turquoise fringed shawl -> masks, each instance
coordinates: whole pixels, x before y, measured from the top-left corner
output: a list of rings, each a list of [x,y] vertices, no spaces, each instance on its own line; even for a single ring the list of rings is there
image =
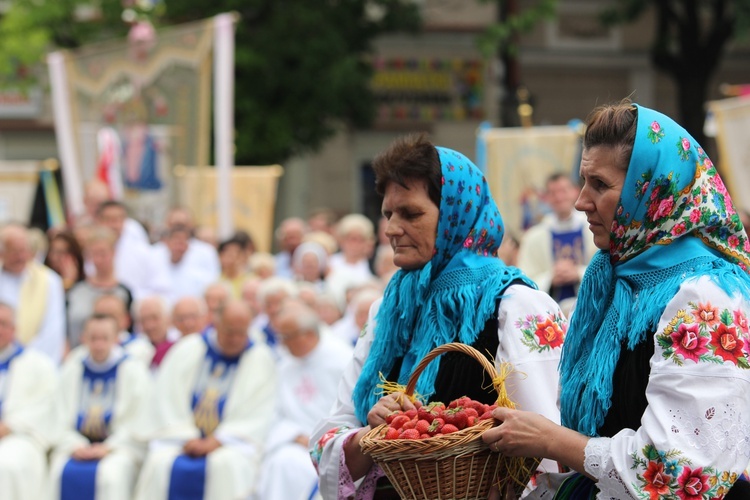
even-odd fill
[[[685,130],[668,117],[638,105],[638,118],[635,144],[612,229],[610,250],[598,252],[589,265],[579,290],[577,305],[569,326],[560,366],[561,380],[561,416],[563,425],[594,437],[605,419],[611,401],[614,371],[623,346],[632,350],[648,332],[654,332],[664,310],[683,282],[707,275],[729,294],[740,293],[750,297],[750,279],[747,274],[750,245],[727,192],[711,161]]]
[[[496,301],[512,281],[519,279],[531,286],[535,286],[519,269],[507,266],[495,256],[503,236],[502,218],[481,172],[463,154],[444,148],[438,148],[443,177],[435,256],[422,268],[408,271],[400,270],[389,281],[377,315],[372,347],[354,390],[353,399],[357,416],[364,425],[369,411],[380,397],[378,393],[379,374],[389,375],[396,358],[403,357],[398,383],[405,384],[417,363],[432,349],[445,343],[457,341],[468,344],[473,343],[489,318],[496,313]],[[439,360],[429,364],[421,375],[415,391],[427,397],[434,392],[434,382],[439,366]]]

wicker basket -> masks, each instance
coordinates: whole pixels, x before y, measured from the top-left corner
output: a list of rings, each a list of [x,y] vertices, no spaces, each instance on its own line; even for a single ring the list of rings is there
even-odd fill
[[[370,455],[382,469],[402,499],[425,500],[449,499],[486,500],[493,484],[498,484],[501,491],[515,492],[518,497],[539,463],[537,459],[526,459],[524,471],[525,477],[512,478],[507,472],[510,459],[491,451],[481,438],[482,433],[494,425],[494,420],[485,420],[457,432],[419,440],[403,439],[387,440],[381,439],[388,426],[383,424],[371,430],[361,439],[360,444],[363,452]],[[414,370],[405,388],[406,395],[413,395],[419,375],[433,359],[441,354],[452,351],[463,352],[478,361],[494,381],[498,373],[485,356],[471,346],[459,343],[450,343],[439,346],[426,355]]]

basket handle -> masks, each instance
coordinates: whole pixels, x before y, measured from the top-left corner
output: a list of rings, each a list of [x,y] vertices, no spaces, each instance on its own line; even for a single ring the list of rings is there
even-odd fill
[[[405,393],[409,396],[413,395],[419,376],[429,363],[441,354],[449,352],[461,352],[472,357],[481,364],[484,369],[490,376],[493,381],[493,386],[499,394],[498,387],[494,385],[494,380],[497,378],[498,374],[492,363],[480,352],[476,349],[468,345],[461,343],[454,342],[441,345],[432,350],[421,360],[412,373],[405,388]]]

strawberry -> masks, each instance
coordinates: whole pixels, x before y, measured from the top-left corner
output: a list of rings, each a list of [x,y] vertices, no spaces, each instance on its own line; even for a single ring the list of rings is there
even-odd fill
[[[403,412],[399,411],[393,411],[386,417],[385,422],[390,425],[395,417],[401,414]]]
[[[492,416],[492,412],[488,410],[489,411],[485,411],[478,419],[480,421],[489,419],[493,418]]]
[[[453,424],[460,430],[466,428],[468,424],[468,417],[465,411],[462,407],[458,407],[454,415],[454,420]]]
[[[421,420],[426,420],[426,421],[431,423],[434,418],[435,418],[436,414],[428,410],[423,407],[423,408],[419,409],[418,412],[418,418]]]
[[[404,413],[405,415],[411,419],[415,418],[417,416],[418,412],[418,410],[416,409],[412,409],[405,412]]]
[[[467,417],[467,427],[473,426],[477,422],[477,418],[479,418],[472,415]]]
[[[401,414],[402,415],[397,415],[392,421],[390,425],[392,427],[396,429],[401,429],[406,422],[410,421],[409,417],[405,415]]]
[[[415,417],[403,424],[402,429],[406,430],[411,429],[415,429],[416,425],[418,421]]]
[[[429,428],[428,432],[434,435],[440,433],[445,423],[443,419],[439,417],[436,417],[432,422]]]
[[[476,418],[480,415],[477,410],[473,407],[465,407],[464,410],[468,418],[472,416]]]
[[[426,420],[418,420],[416,424],[415,429],[421,433],[419,434],[423,434],[428,433],[431,424],[432,423]]]
[[[445,424],[442,428],[440,432],[442,433],[440,434],[448,434],[456,432],[459,430],[457,427],[451,424]]]
[[[389,427],[386,432],[384,438],[385,439],[389,440],[394,439],[398,439],[400,435],[400,434],[399,430],[391,427]]]
[[[427,433],[425,433],[420,435],[420,439],[427,439],[431,437],[431,435]]]
[[[403,431],[400,437],[402,439],[418,439],[420,438],[420,434],[416,429],[412,428]]]

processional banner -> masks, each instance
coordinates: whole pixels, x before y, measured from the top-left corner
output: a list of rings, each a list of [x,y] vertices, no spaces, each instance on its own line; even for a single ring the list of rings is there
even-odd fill
[[[231,172],[232,205],[231,209],[235,227],[246,231],[251,235],[257,251],[270,252],[273,244],[274,214],[278,181],[283,173],[283,168],[277,165],[258,167],[245,167],[235,166]],[[200,168],[177,166],[175,174],[178,198],[183,205],[190,201],[195,208],[196,223],[202,226],[217,227],[218,218],[217,181],[217,173],[215,168]]]
[[[714,117],[716,128],[716,141],[719,149],[718,166],[724,181],[735,205],[750,213],[750,196],[746,196],[746,191],[750,185],[750,97],[736,97],[709,102],[709,108]]]
[[[580,151],[580,137],[577,131],[569,126],[541,126],[537,127],[501,128],[480,129],[479,134],[486,147],[486,178],[502,215],[506,231],[519,238],[527,228],[539,221],[547,209],[541,199],[547,177],[554,173],[563,173],[577,179],[578,162]]]
[[[71,155],[61,154],[62,163],[74,161],[78,176],[66,177],[84,182],[97,177],[107,182],[114,198],[123,200],[131,209],[133,216],[148,224],[159,224],[174,198],[173,165],[207,165],[209,161],[211,110],[212,59],[214,19],[160,29],[157,33],[149,23],[133,27],[126,41],[115,41],[82,47],[74,52],[61,52],[64,65],[65,86],[55,82],[55,68],[50,57],[53,91],[57,83],[58,95],[52,95],[56,100],[68,98],[69,107],[68,123],[60,123],[60,113],[56,112],[58,142],[62,141],[61,128],[68,126],[73,131]]]

